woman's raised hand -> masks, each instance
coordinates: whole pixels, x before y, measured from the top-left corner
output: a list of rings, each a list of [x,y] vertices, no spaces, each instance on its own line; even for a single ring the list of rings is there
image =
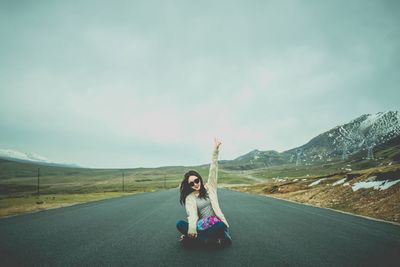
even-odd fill
[[[214,143],[215,149],[219,149],[219,146],[223,143],[216,137],[214,137]]]

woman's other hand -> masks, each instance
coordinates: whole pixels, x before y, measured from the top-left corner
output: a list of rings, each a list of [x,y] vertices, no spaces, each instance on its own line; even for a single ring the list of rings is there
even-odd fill
[[[223,143],[216,137],[214,137],[214,143],[215,149],[219,149],[219,146]]]
[[[197,236],[197,234],[195,233],[190,233],[192,234],[188,234],[188,237],[192,238],[196,238]]]

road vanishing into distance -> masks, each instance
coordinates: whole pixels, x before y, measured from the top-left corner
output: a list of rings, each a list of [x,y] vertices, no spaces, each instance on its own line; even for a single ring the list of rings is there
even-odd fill
[[[179,190],[177,188],[156,192],[146,193],[99,201],[0,219],[0,266],[7,266],[353,266],[400,266],[400,226],[372,220],[324,209],[253,194],[237,192],[218,188],[220,206],[228,221],[233,242],[232,246],[219,250],[197,249],[183,249],[178,242],[179,233],[176,228],[176,222],[181,219],[187,220],[185,210],[179,203]]]

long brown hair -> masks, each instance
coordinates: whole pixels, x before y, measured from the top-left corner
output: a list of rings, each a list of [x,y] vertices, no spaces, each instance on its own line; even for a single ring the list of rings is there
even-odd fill
[[[204,183],[202,178],[200,174],[197,172],[193,170],[189,170],[191,171],[186,172],[180,186],[180,203],[181,205],[185,205],[186,197],[194,191],[196,191],[189,185],[188,180],[188,178],[191,176],[195,176],[199,178],[201,182],[199,197],[204,198],[207,196],[207,192],[204,186]]]

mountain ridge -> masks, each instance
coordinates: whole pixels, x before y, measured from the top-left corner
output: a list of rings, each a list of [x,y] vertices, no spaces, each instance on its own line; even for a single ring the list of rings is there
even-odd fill
[[[284,164],[311,164],[315,162],[324,162],[338,159],[347,160],[355,155],[362,159],[374,159],[374,149],[385,147],[381,145],[397,139],[400,135],[400,111],[387,111],[374,114],[364,114],[344,124],[336,126],[314,137],[306,143],[302,145],[282,152],[278,152],[274,150],[263,151],[255,149],[234,159],[224,164],[224,167],[236,169],[252,169]],[[393,158],[397,159],[398,155]],[[393,145],[396,145],[398,141]]]
[[[50,161],[50,160],[38,154],[31,152],[22,152],[17,150],[9,149],[0,149],[0,159],[15,161],[25,163],[36,163],[40,165],[64,167],[80,168],[80,166],[76,164],[64,163]]]

